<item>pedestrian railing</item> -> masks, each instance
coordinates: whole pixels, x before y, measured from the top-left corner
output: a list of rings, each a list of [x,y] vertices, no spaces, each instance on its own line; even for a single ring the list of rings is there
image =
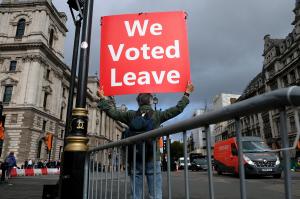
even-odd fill
[[[171,183],[172,179],[170,173],[171,169],[170,160],[170,134],[183,133],[184,153],[184,180],[185,198],[190,198],[189,185],[188,181],[189,177],[187,159],[187,131],[193,129],[201,127],[205,127],[206,137],[206,143],[208,166],[209,198],[215,198],[215,193],[213,179],[213,171],[211,155],[211,134],[209,125],[234,119],[238,146],[241,146],[240,118],[250,115],[272,110],[279,110],[280,114],[280,131],[282,142],[282,148],[284,175],[285,199],[292,199],[291,177],[290,170],[290,161],[288,137],[287,126],[287,116],[286,112],[287,108],[295,108],[300,105],[300,87],[295,86],[287,88],[280,89],[241,101],[215,111],[210,112],[167,126],[124,139],[108,143],[90,150],[89,150],[85,164],[84,185],[84,199],[105,198],[128,198],[131,185],[128,174],[128,151],[129,146],[133,147],[133,169],[136,165],[136,145],[142,143],[143,152],[145,153],[145,141],[153,138],[153,161],[156,161],[156,138],[167,136],[167,183],[168,185],[167,198],[172,199],[172,190]],[[240,196],[242,199],[247,198],[245,180],[243,150],[238,150],[239,171],[240,185]],[[296,111],[295,118],[297,129],[299,131],[299,115]],[[143,171],[143,178],[145,180],[145,154],[142,159]],[[142,197],[146,199],[145,186],[143,179],[142,191]],[[124,170],[121,169],[121,162],[124,162]],[[299,140],[299,132],[298,133],[295,142]],[[134,168],[131,175],[136,176]],[[136,183],[132,183],[134,191]],[[156,173],[154,168],[154,174]],[[156,180],[154,175],[154,181]]]

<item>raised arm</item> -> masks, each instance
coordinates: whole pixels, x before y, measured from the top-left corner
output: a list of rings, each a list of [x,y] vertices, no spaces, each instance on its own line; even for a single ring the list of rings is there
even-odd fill
[[[135,114],[132,112],[134,111],[127,111],[125,112],[117,110],[115,107],[110,104],[109,100],[105,99],[104,93],[102,88],[101,90],[98,91],[98,95],[100,98],[100,100],[98,104],[98,108],[99,108],[103,111],[107,113],[110,117],[123,123],[128,124],[130,120],[131,115]]]
[[[194,88],[193,84],[189,82],[187,85],[186,90],[183,97],[179,100],[176,106],[169,108],[161,112],[160,113],[160,122],[162,123],[170,119],[175,117],[181,113],[182,113],[185,108],[189,103],[189,97],[192,92],[193,92]]]

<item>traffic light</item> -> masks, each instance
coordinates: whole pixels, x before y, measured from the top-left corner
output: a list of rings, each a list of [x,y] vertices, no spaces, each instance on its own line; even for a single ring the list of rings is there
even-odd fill
[[[166,153],[167,151],[167,140],[165,139],[163,139],[163,153]]]
[[[51,151],[52,148],[53,134],[49,133],[47,133],[44,139],[45,143],[46,146],[48,151]]]

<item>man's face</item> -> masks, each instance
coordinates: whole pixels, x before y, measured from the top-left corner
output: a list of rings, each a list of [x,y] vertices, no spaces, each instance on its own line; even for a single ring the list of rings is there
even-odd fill
[[[153,105],[153,97],[150,98],[150,103],[148,104]]]

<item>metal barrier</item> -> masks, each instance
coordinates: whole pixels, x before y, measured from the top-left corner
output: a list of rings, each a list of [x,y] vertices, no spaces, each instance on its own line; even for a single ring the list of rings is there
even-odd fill
[[[211,135],[209,131],[209,125],[229,120],[235,120],[236,126],[237,144],[241,147],[240,117],[249,115],[265,111],[276,109],[280,109],[280,129],[282,141],[283,155],[284,178],[285,190],[285,199],[292,199],[291,184],[291,176],[289,167],[290,163],[290,159],[288,151],[289,147],[288,143],[286,107],[290,106],[295,107],[300,105],[300,87],[293,86],[285,89],[280,89],[236,103],[218,110],[211,112],[186,120],[177,123],[173,125],[167,126],[114,142],[108,143],[93,149],[89,150],[85,164],[84,192],[83,199],[106,198],[122,198],[126,199],[129,192],[127,187],[130,187],[128,172],[128,150],[129,146],[133,146],[133,167],[136,168],[136,147],[138,143],[142,143],[143,156],[142,161],[143,170],[142,175],[143,182],[142,187],[142,197],[146,198],[145,189],[145,144],[146,140],[153,139],[153,163],[155,166],[156,154],[156,138],[163,136],[167,136],[167,168],[168,198],[172,199],[172,193],[170,169],[170,142],[169,135],[182,132],[183,134],[185,165],[184,163],[185,198],[189,199],[189,191],[187,157],[187,146],[186,131],[201,127],[205,127],[208,165],[209,193],[210,199],[215,198],[212,175],[211,148]],[[240,197],[243,199],[247,198],[246,190],[244,169],[243,150],[238,150],[238,154],[240,181]],[[125,172],[120,172],[120,164],[122,156],[121,151],[122,146],[125,152],[123,156],[125,165]],[[297,117],[297,126],[299,129],[299,118]],[[110,163],[105,159],[110,155]],[[133,169],[132,176],[136,175],[135,169]],[[135,183],[133,182],[133,190],[135,190]],[[157,191],[154,185],[154,193]],[[156,171],[154,166],[154,173],[155,175]],[[108,180],[110,180],[110,185],[108,185]],[[108,177],[109,173],[110,171],[110,178]],[[113,160],[119,160],[116,162]]]

